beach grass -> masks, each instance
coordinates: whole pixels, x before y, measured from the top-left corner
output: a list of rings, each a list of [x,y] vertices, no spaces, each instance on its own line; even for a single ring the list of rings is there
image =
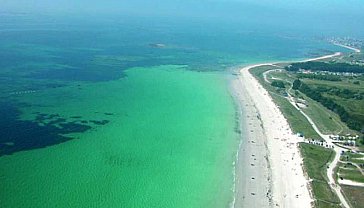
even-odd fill
[[[271,77],[275,79],[285,80],[286,81],[292,83],[294,81],[294,77],[293,77],[288,73],[287,73],[284,71],[273,71],[269,73],[270,76],[268,77]]]
[[[327,87],[335,87],[344,89],[355,90],[363,90],[364,88],[364,86],[359,84],[360,85],[353,84],[354,81],[360,81],[360,77],[356,78],[353,78],[339,77],[343,80],[341,81],[329,81],[325,80],[309,79],[304,79],[304,82],[310,85],[313,85]]]
[[[304,159],[304,166],[307,173],[310,179],[312,179],[312,190],[316,200],[315,203],[316,207],[334,207],[338,206],[340,202],[338,198],[329,185],[327,180],[326,173],[327,164],[332,161],[335,155],[333,150],[314,145],[304,143],[300,143],[299,146]]]
[[[346,134],[354,132],[348,128],[340,119],[338,115],[331,111],[327,109],[319,103],[309,98],[301,93],[299,94],[305,99],[306,103],[308,106],[306,108],[302,108],[302,109],[315,123],[322,133],[327,134]]]
[[[301,133],[307,138],[309,138],[317,140],[321,140],[321,138],[317,133],[312,127],[305,117],[296,109],[295,109],[289,101],[285,98],[272,94],[272,97],[275,103],[277,103],[286,119],[287,119],[294,133]]]
[[[327,202],[321,201],[317,201],[316,203],[316,207],[323,208],[340,208],[342,207],[338,204],[332,204]]]
[[[344,163],[340,163],[337,174],[338,174],[338,176],[343,178],[344,179],[350,180],[352,181],[364,183],[364,177],[358,168],[351,164]]]
[[[356,154],[348,152],[346,152],[341,156],[340,160],[343,161],[338,164],[336,174],[337,179],[338,181],[340,176],[344,179],[352,180],[352,181],[364,183],[364,177],[360,170],[359,169],[360,165],[364,163],[362,154]]]
[[[344,194],[351,206],[351,207],[356,208],[362,208],[364,203],[364,196],[363,198],[364,187],[357,187],[353,186],[341,185],[342,190]]]
[[[341,160],[342,161],[346,161],[359,164],[364,163],[364,159],[363,155],[359,154],[349,153],[351,152],[346,152],[342,155]]]

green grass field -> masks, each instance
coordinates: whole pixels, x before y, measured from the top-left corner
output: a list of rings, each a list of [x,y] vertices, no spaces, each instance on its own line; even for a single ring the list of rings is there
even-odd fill
[[[359,168],[356,166],[361,166],[359,165],[364,164],[363,155],[346,152],[341,156],[340,160],[343,161],[339,164],[337,173],[339,177],[342,177],[343,179],[352,180],[352,181],[364,183],[364,176],[361,172]]]
[[[346,162],[341,162],[337,168],[338,174],[339,172],[340,177],[358,182],[364,182],[364,177],[359,170],[354,166],[346,163],[359,164],[363,164],[364,160],[359,158],[363,158],[363,156],[359,154],[355,154],[347,152],[345,152],[345,154],[341,156],[340,160]],[[364,191],[364,187],[358,187],[343,185],[341,185],[342,190],[344,195],[348,200],[348,201],[353,208],[362,208],[364,204],[364,200],[363,195]],[[340,180],[338,176],[336,180]]]
[[[322,133],[327,134],[353,134],[356,132],[354,131],[349,129],[346,124],[342,122],[337,114],[329,110],[323,106],[319,103],[311,99],[304,95],[305,94],[300,93],[300,95],[304,98],[308,105],[308,107],[302,109],[315,123]]]
[[[357,154],[346,152],[345,153],[341,158],[342,161],[346,161],[348,160],[350,162],[360,164],[364,164],[364,156],[360,154]]]
[[[353,208],[363,208],[364,204],[364,199],[363,195],[364,191],[364,187],[357,187],[342,185],[342,189],[345,196],[348,200],[350,204]]]
[[[360,78],[355,78],[351,79],[343,77],[342,76],[342,81],[329,81],[323,80],[305,79],[301,79],[306,83],[312,85],[328,87],[333,87],[350,89],[351,90],[364,90],[364,84],[360,84],[358,85],[352,83],[359,80],[360,83]]]
[[[290,74],[285,72],[286,71],[274,71],[267,74],[269,75],[268,78],[273,78],[287,81],[291,83],[293,82],[295,78]]]
[[[364,177],[361,173],[356,167],[348,165],[346,165],[346,168],[339,168],[338,175],[339,173],[339,176],[352,181],[364,183]]]
[[[307,84],[311,87],[316,88],[325,88],[332,89],[349,90],[358,94],[364,94],[364,82],[360,80],[363,77],[359,77],[355,78],[345,78],[341,81],[327,81],[321,80],[303,79],[302,81]],[[323,96],[328,97],[334,100],[335,102],[344,107],[351,117],[355,118],[355,120],[359,121],[364,126],[364,99],[344,98],[337,95],[322,93]],[[345,131],[349,133],[353,133],[353,131],[347,130]],[[361,84],[354,84],[355,81],[359,82]]]
[[[315,204],[317,208],[330,207],[340,207],[339,204],[340,203],[338,198],[328,184],[326,173],[327,164],[334,158],[335,154],[333,150],[310,144],[300,143],[300,149],[304,159],[304,166],[307,173],[309,177],[313,180],[311,184],[314,196],[316,200]]]

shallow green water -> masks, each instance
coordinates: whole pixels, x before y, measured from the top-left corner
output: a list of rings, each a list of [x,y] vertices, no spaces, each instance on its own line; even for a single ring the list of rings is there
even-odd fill
[[[233,101],[228,92],[226,76],[216,73],[202,73],[184,70],[184,66],[161,66],[145,68],[134,68],[126,71],[126,77],[115,81],[75,84],[67,87],[50,89],[31,94],[21,95],[17,99],[32,105],[21,108],[23,120],[33,120],[36,113],[55,114],[67,120],[62,122],[95,120],[108,121],[107,125],[97,125],[86,133],[70,135],[77,138],[71,141],[45,148],[19,152],[13,155],[0,157],[2,183],[0,187],[2,207],[226,207],[232,199],[232,163],[237,142],[237,135],[234,131],[234,108]],[[53,119],[41,121],[47,124]]]

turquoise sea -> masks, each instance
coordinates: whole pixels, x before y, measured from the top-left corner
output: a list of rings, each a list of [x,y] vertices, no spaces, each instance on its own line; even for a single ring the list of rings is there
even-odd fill
[[[205,20],[193,21],[182,19],[147,18],[127,17],[89,18],[79,17],[67,18],[43,16],[5,14],[0,21],[0,207],[195,207],[228,207],[233,197],[233,164],[239,141],[245,137],[237,130],[238,122],[234,101],[229,90],[229,83],[233,78],[232,71],[244,65],[275,60],[290,60],[329,54],[343,49],[328,44],[316,36],[280,30],[274,27],[260,27],[252,23],[241,24],[213,22]]]

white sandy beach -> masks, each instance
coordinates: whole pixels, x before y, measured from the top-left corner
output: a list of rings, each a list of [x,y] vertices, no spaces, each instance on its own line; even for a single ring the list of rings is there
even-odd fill
[[[233,81],[232,86],[235,97],[240,108],[241,127],[243,137],[240,146],[237,158],[237,162],[235,168],[235,199],[232,207],[271,207],[272,202],[271,193],[271,173],[268,161],[268,152],[267,143],[262,126],[262,121],[258,118],[259,113],[254,103],[246,89],[241,86],[240,80],[237,79]]]
[[[302,166],[303,160],[299,151],[298,143],[304,141],[293,133],[287,121],[268,93],[253,76],[249,71],[250,69],[261,66],[270,66],[276,63],[266,63],[247,66],[240,70],[239,79],[232,84],[237,98],[242,109],[245,128],[244,137],[246,141],[244,141],[239,152],[238,161],[236,168],[236,182],[234,207],[287,207],[291,208],[300,207],[312,207],[313,199],[309,189],[309,181],[304,172]],[[331,58],[342,54],[336,52],[335,54],[309,59],[304,61],[312,61]]]

